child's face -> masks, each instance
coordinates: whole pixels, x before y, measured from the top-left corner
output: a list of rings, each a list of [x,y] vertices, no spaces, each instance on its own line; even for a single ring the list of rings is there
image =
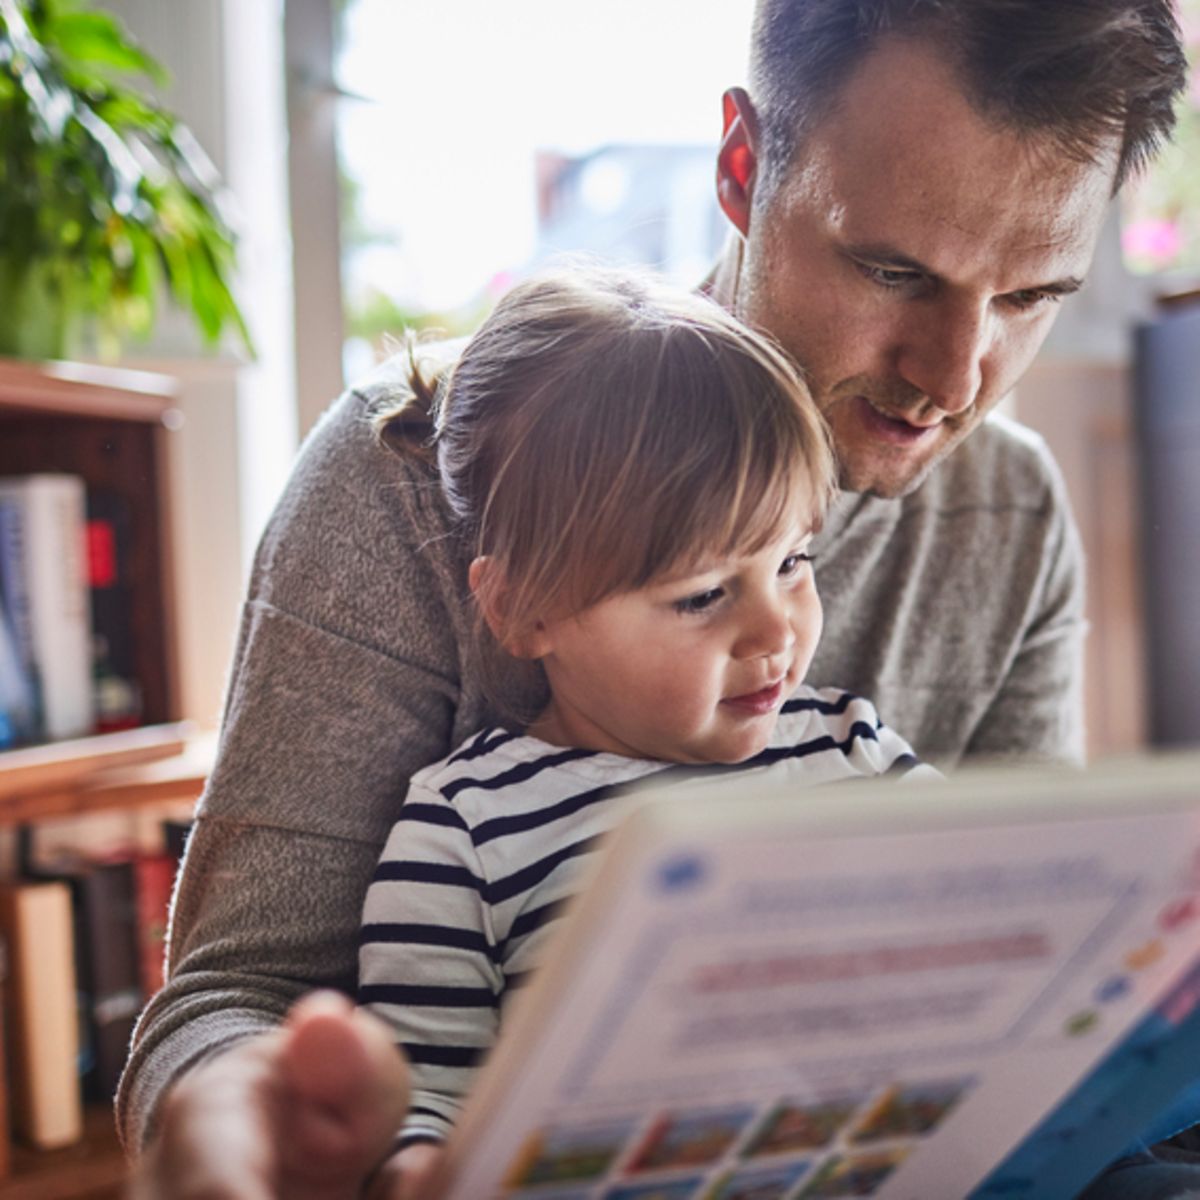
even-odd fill
[[[683,762],[739,762],[766,746],[782,705],[804,678],[822,628],[822,611],[806,552],[812,534],[798,525],[752,554],[705,563],[683,576],[655,581],[643,588],[610,597],[574,617],[543,624],[536,650],[546,670],[553,697],[549,708],[531,731],[551,741],[634,757]]]

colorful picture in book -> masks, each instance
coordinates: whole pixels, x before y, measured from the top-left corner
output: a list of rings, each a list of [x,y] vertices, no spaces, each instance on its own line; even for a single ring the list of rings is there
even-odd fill
[[[751,1157],[808,1151],[827,1147],[863,1102],[864,1095],[846,1096],[811,1103],[791,1100],[780,1103],[753,1136],[743,1153],[745,1157]]]
[[[582,1188],[570,1188],[564,1189],[552,1188],[548,1190],[543,1188],[500,1193],[510,1200],[592,1200],[594,1193],[589,1186]]]
[[[538,1188],[516,1192],[504,1192],[500,1194],[511,1200],[593,1200],[594,1194],[590,1185],[582,1188],[550,1189]]]
[[[715,1162],[729,1149],[747,1127],[755,1112],[749,1105],[726,1108],[664,1115],[656,1121],[646,1139],[634,1154],[628,1168],[632,1172],[689,1167]]]
[[[958,1103],[973,1082],[970,1078],[915,1084],[898,1084],[888,1087],[872,1105],[851,1135],[851,1140],[857,1144],[896,1138],[925,1135],[935,1130]]]
[[[833,1198],[873,1195],[909,1153],[909,1148],[895,1148],[856,1154],[836,1156],[822,1164],[812,1181],[799,1194],[800,1200],[829,1200]]]
[[[603,1200],[698,1200],[699,1189],[703,1183],[703,1176],[695,1175],[687,1178],[658,1183],[650,1183],[616,1186],[603,1193]]]
[[[704,1195],[704,1200],[782,1200],[790,1194],[798,1182],[809,1171],[811,1163],[807,1160],[765,1166],[747,1166],[722,1176]]]
[[[597,1179],[606,1172],[636,1128],[636,1121],[630,1119],[588,1125],[546,1129],[535,1132],[527,1139],[507,1175],[506,1186],[512,1188]]]

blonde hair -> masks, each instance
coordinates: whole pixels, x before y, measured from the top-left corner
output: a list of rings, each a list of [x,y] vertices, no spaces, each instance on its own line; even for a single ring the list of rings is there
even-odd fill
[[[479,595],[484,612],[506,614],[495,633],[503,646],[541,617],[575,614],[616,593],[631,590],[706,556],[758,550],[794,520],[819,525],[835,487],[835,468],[826,429],[796,368],[779,348],[702,297],[665,287],[638,273],[592,268],[541,276],[513,287],[467,345],[460,359],[435,387],[422,373],[410,342],[413,396],[378,418],[379,433],[391,446],[434,463],[441,487],[474,556],[491,555],[503,569],[488,574],[484,587],[504,587],[504,596]]]

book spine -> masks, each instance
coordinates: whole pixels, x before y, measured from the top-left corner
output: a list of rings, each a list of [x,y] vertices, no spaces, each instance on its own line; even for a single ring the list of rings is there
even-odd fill
[[[38,1149],[54,1149],[77,1142],[82,1135],[82,1104],[77,1065],[78,1039],[71,896],[67,885],[59,882],[15,883],[0,888],[0,918],[9,951],[9,994],[13,1085],[12,1102],[14,1128],[20,1136]]]
[[[141,689],[136,679],[130,579],[131,515],[128,503],[123,497],[102,489],[92,489],[87,495],[87,551],[91,609],[96,731],[103,733],[134,727],[140,722],[142,709]]]
[[[22,506],[10,499],[0,499],[0,711],[3,715],[7,737],[0,736],[0,747],[36,741],[41,735],[39,692],[33,643],[30,609],[24,562],[24,524]]]
[[[12,1154],[10,1130],[11,1126],[10,1077],[8,1066],[9,1053],[5,1038],[0,1037],[0,1179],[7,1178],[12,1172]],[[6,1030],[9,1025],[8,1015],[10,987],[9,970],[9,948],[6,938],[0,936],[0,1031]]]
[[[126,1057],[133,1027],[142,1004],[136,938],[135,872],[132,862],[117,862],[82,867],[76,878],[78,910],[75,927],[81,931],[85,954],[77,955],[90,1003],[91,1038],[94,1055],[94,1069],[88,1081],[88,1091],[96,1100],[112,1101]]]
[[[176,860],[165,854],[139,855],[134,863],[137,895],[137,928],[140,982],[143,999],[148,1000],[163,986],[164,978],[166,936],[171,895],[175,876]]]
[[[90,734],[94,721],[91,662],[91,626],[85,557],[86,500],[83,480],[70,475],[34,475],[0,481],[0,501],[11,500],[21,508],[24,539],[22,564],[28,593],[33,652],[40,681],[44,735],[52,740]]]

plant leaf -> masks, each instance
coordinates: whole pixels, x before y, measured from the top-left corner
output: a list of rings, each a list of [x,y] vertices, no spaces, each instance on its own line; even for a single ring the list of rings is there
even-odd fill
[[[76,62],[106,67],[118,71],[144,75],[160,86],[165,86],[169,77],[164,68],[130,39],[116,19],[109,14],[97,11],[69,11],[54,14],[46,23],[43,35],[49,45],[55,46],[62,54]]]

